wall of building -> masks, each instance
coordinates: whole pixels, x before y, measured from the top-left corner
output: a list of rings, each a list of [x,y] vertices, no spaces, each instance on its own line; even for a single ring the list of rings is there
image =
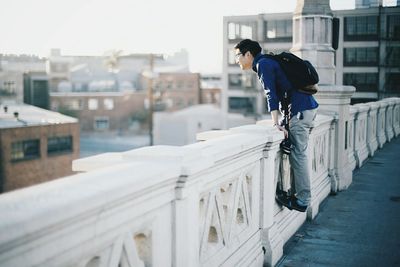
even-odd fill
[[[160,105],[159,109],[163,111],[174,111],[198,104],[200,103],[200,75],[197,73],[161,73],[158,78],[154,82],[154,88],[153,92],[154,96],[154,100],[157,108],[157,104],[161,104]]]
[[[143,92],[104,93],[103,93],[51,93],[51,109],[78,118],[80,122],[80,127],[83,132],[102,131],[110,131],[129,130],[132,125],[132,121],[136,120],[139,122],[146,122],[146,114],[144,104],[147,93]],[[108,121],[108,128],[104,124],[96,126],[96,121],[100,121],[99,120]],[[97,108],[94,108],[93,102],[97,102]]]
[[[26,72],[43,72],[46,70],[45,59],[34,56],[22,55],[12,55],[0,54],[0,103],[23,103],[23,74]]]
[[[339,46],[335,53],[335,85],[354,85],[357,89],[351,101],[370,101],[400,95],[400,88],[395,86],[400,78],[399,48],[400,44],[399,34],[393,29],[388,34],[389,24],[388,16],[392,16],[390,21],[394,26],[400,15],[400,7],[374,7],[349,10],[333,10],[334,17],[340,18]],[[277,53],[290,50],[292,46],[292,35],[293,31],[292,20],[292,13],[278,13],[274,14],[267,14],[224,17],[223,66],[223,72],[222,109],[229,112],[265,114],[265,106],[264,95],[258,82],[255,73],[242,71],[235,63],[234,51],[233,47],[239,41],[246,38],[250,38],[259,41],[265,53],[272,52]],[[364,26],[366,34],[359,34],[363,29],[358,29],[355,21],[355,34],[346,35],[346,17],[367,21],[359,24]],[[353,62],[345,62],[346,54],[352,49],[359,50]],[[375,63],[370,59],[374,57],[375,49],[377,57]],[[371,20],[376,21],[373,23],[366,22]],[[390,81],[388,75],[393,75]],[[373,86],[375,80],[376,86]],[[352,75],[352,79],[348,79]]]
[[[1,158],[2,184],[1,192],[4,192],[52,180],[61,177],[73,174],[71,166],[73,161],[79,157],[79,123],[66,123],[64,124],[57,124],[38,126],[31,126],[11,128],[4,128],[0,130]],[[40,139],[40,156],[36,158],[21,160],[12,160],[12,143],[15,142],[34,139]],[[73,147],[71,152],[61,152],[58,154],[48,155],[47,150],[47,137],[61,137],[63,136],[72,136]]]

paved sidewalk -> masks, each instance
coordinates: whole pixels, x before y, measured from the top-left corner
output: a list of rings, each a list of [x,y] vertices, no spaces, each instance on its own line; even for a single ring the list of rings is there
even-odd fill
[[[284,255],[277,266],[281,267],[326,266],[338,266],[383,267],[400,266],[400,136],[389,142],[362,166],[353,173],[353,184],[345,191],[341,191],[337,195],[328,197],[322,204],[318,216],[312,221],[307,221],[284,247]]]

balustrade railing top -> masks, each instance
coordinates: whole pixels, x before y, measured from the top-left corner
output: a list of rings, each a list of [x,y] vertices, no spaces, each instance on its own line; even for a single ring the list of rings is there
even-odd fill
[[[326,112],[318,115],[311,133],[308,150],[311,179],[312,201],[307,213],[290,211],[276,204],[274,199],[276,184],[279,179],[286,179],[279,149],[282,133],[273,128],[270,121],[264,121],[223,131],[206,132],[198,135],[200,142],[182,147],[164,146],[147,147],[121,153],[108,153],[75,161],[73,167],[79,174],[9,193],[0,196],[0,211],[2,215],[0,222],[0,266],[205,266],[262,266],[263,262],[274,265],[282,255],[283,245],[303,223],[307,216],[311,219],[318,213],[319,205],[331,190],[336,191],[340,186],[342,178],[336,163],[339,157],[348,159],[345,168],[352,168],[351,158],[355,159],[357,168],[381,145],[400,134],[400,99],[392,98],[387,100],[352,106],[346,124],[346,143],[338,143],[341,116],[334,112]],[[344,155],[337,155],[340,146],[347,146]]]

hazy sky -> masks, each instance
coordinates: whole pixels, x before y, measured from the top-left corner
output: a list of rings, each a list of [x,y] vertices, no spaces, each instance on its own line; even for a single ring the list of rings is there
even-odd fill
[[[127,53],[155,52],[162,53],[171,53],[185,47],[189,53],[191,70],[197,72],[220,72],[222,68],[222,24],[223,16],[253,14],[277,12],[293,12],[296,0],[164,0],[146,0],[142,1],[134,0],[0,0],[0,53],[29,54],[37,54],[41,56],[47,56],[51,48],[61,48],[63,55],[102,55],[106,50],[119,49]],[[343,9],[354,8],[354,0],[331,0],[331,9]]]

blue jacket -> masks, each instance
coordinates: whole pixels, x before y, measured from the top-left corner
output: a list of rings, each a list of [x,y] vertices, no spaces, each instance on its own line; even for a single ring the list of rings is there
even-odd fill
[[[293,88],[280,66],[279,63],[272,59],[264,57],[260,52],[254,59],[253,64],[253,69],[257,74],[260,82],[265,92],[268,105],[268,111],[279,110],[279,102],[283,101],[284,92],[287,91],[290,98],[291,108],[291,116],[295,115],[299,112],[306,110],[314,109],[318,107],[318,104],[312,95],[305,94],[293,89]]]

